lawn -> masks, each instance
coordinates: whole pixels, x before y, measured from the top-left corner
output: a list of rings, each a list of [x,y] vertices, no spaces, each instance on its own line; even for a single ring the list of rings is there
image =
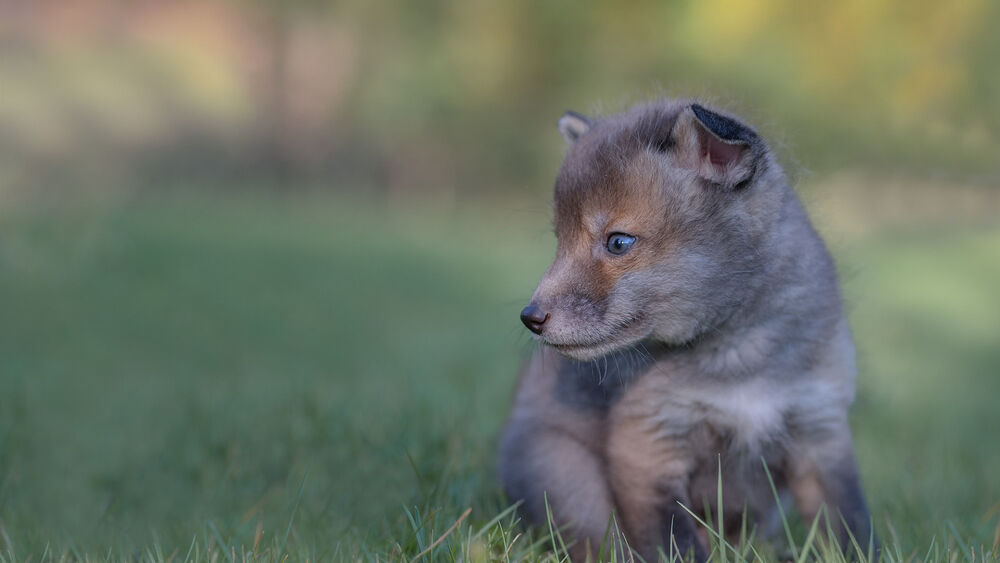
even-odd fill
[[[532,345],[516,316],[554,249],[545,202],[470,204],[448,212],[417,205],[387,208],[347,196],[242,194],[186,191],[88,200],[7,203],[0,207],[0,557],[16,560],[50,558],[240,559],[246,552],[276,558],[401,560],[425,552],[434,559],[499,557],[518,533],[494,475],[495,448],[520,361]],[[861,365],[858,401],[853,413],[858,455],[875,522],[893,557],[965,561],[970,548],[996,561],[1000,529],[1000,224],[896,229],[836,243]],[[531,559],[545,555],[547,530],[518,537],[509,553]],[[792,529],[800,543],[808,528],[798,522]]]

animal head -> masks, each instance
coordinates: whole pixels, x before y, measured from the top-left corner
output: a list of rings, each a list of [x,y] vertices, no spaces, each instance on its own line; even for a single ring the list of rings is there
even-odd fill
[[[555,230],[558,242],[555,259],[542,277],[521,319],[544,342],[566,355],[581,360],[592,359],[649,338],[671,345],[686,344],[729,318],[760,283],[768,235],[776,219],[786,185],[781,172],[758,133],[731,116],[692,102],[666,101],[636,107],[619,115],[594,120],[570,111],[559,120],[559,129],[569,146],[555,184]]]

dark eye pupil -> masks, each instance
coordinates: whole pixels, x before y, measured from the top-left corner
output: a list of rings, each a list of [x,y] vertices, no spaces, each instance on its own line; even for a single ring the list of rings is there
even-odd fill
[[[607,250],[615,254],[623,254],[630,249],[635,240],[635,237],[629,235],[618,233],[620,234],[614,234],[609,237],[607,244]]]

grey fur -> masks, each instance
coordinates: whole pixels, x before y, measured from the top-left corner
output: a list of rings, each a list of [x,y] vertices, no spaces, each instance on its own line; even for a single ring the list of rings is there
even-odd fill
[[[647,559],[663,546],[672,519],[675,531],[686,530],[678,546],[704,558],[704,546],[688,532],[694,521],[675,505],[701,508],[706,497],[713,499],[721,463],[727,521],[746,506],[752,517],[762,519],[774,506],[760,459],[764,459],[780,486],[790,488],[806,518],[823,504],[845,519],[852,533],[865,545],[871,532],[852,450],[847,411],[854,397],[854,349],[844,316],[834,263],[773,156],[757,133],[731,116],[682,100],[663,100],[593,121],[570,145],[554,187],[558,253],[531,300],[552,314],[540,338],[544,344],[525,367],[500,447],[500,476],[511,499],[525,499],[525,513],[531,521],[544,522],[544,494],[558,523],[567,527],[578,540],[572,552],[576,560],[593,553],[613,512],[619,518],[625,541]],[[624,225],[642,232],[627,262],[601,254],[605,236]],[[731,143],[718,164],[705,154],[708,141]]]

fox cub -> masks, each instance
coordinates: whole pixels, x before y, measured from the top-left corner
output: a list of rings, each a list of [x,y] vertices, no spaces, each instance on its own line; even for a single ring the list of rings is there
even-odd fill
[[[569,146],[555,183],[556,254],[520,318],[542,343],[524,369],[500,447],[500,475],[510,499],[522,499],[527,519],[544,524],[548,508],[556,525],[574,540],[569,551],[575,561],[595,557],[607,534],[612,550],[632,550],[647,561],[655,561],[661,551],[706,560],[707,536],[687,509],[722,522],[728,535],[737,532],[744,516],[764,529],[776,505],[767,472],[781,491],[789,491],[803,517],[812,520],[823,508],[842,545],[876,545],[856,466],[847,414],[855,393],[855,351],[843,312],[834,263],[761,136],[733,116],[690,101],[665,100],[632,108],[625,113],[593,120],[570,111],[559,120],[559,129]],[[721,481],[723,502],[718,515],[717,487]]]

